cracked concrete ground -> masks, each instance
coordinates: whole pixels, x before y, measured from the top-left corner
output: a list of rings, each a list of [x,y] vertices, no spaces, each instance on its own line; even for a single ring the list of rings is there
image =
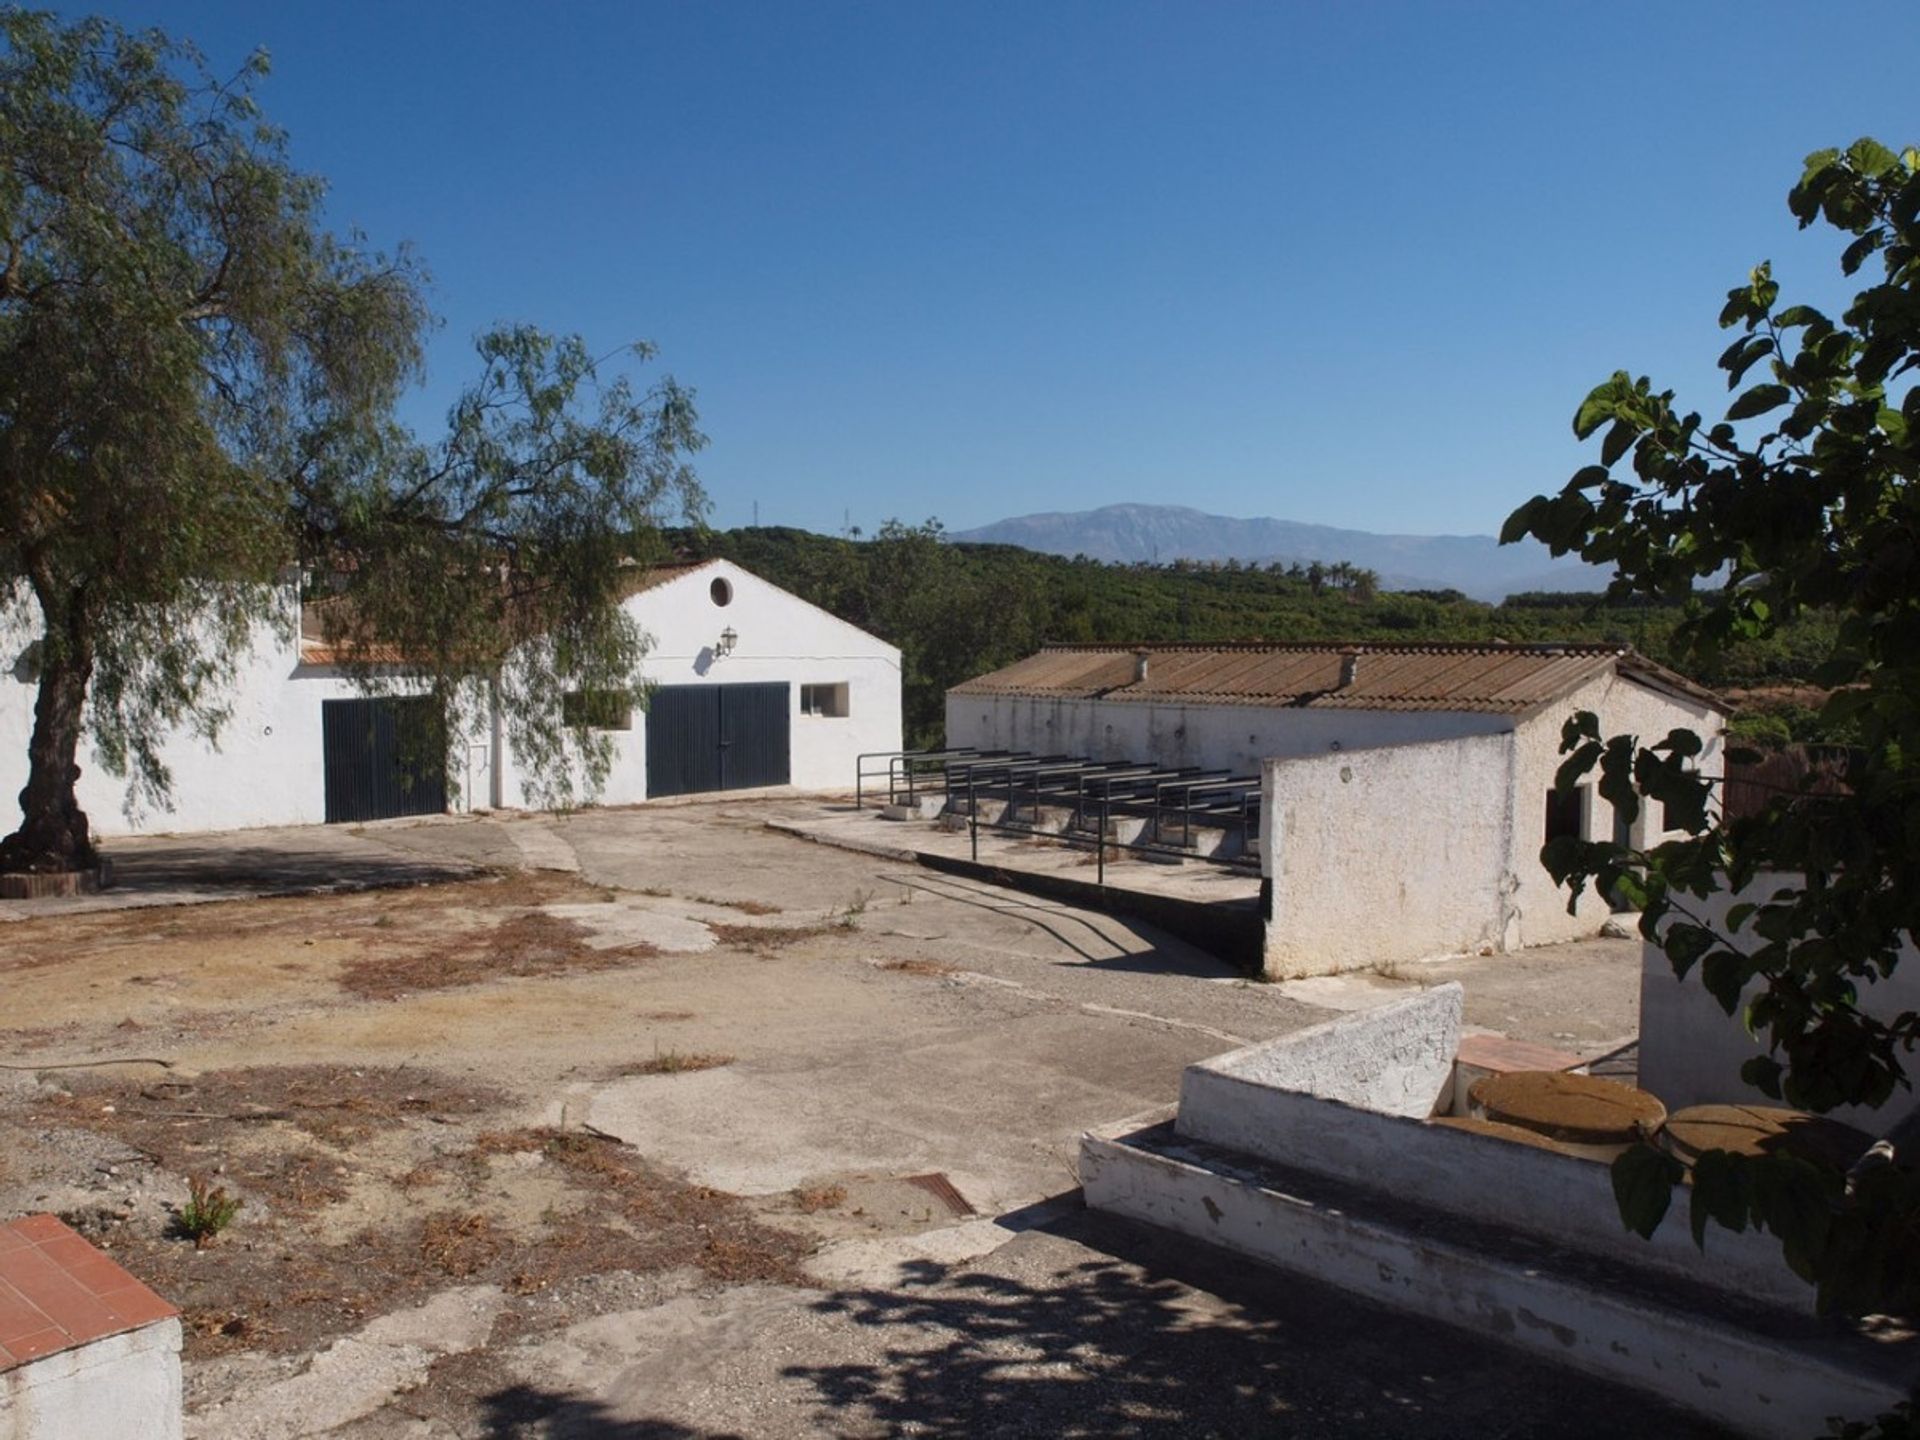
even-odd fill
[[[807,813],[806,801],[758,801],[127,843],[121,865],[156,882],[113,899],[222,899],[199,926],[181,909],[42,912],[0,929],[0,968],[9,996],[0,1051],[15,1066],[139,1054],[169,1061],[174,1084],[294,1063],[345,1075],[430,1074],[473,1099],[474,1118],[410,1110],[331,1150],[317,1198],[264,1196],[197,1265],[220,1266],[278,1249],[385,1256],[425,1211],[464,1217],[501,1279],[441,1277],[297,1345],[213,1331],[189,1360],[190,1432],[199,1437],[673,1436],[952,1433],[1074,1434],[1585,1435],[1700,1431],[1639,1397],[1078,1208],[1072,1166],[1079,1131],[1172,1100],[1187,1062],[1316,1021],[1381,989],[1461,977],[1478,1012],[1525,1038],[1599,1040],[1631,1027],[1634,948],[1626,945],[1352,981],[1341,992],[1249,984],[1215,960],[1138,924],[768,832],[768,815]],[[555,1153],[489,1134],[614,1136],[693,1204],[708,1193],[803,1253],[792,1277],[735,1279],[725,1264],[595,1262],[552,1280],[511,1275],[513,1253],[560,1245],[606,1201],[582,1201]],[[97,1133],[49,1122],[91,1103],[69,1071],[27,1069],[0,1111],[0,1209],[105,1214],[155,1248],[184,1180]],[[351,896],[231,903],[250,886],[279,889],[274,847],[287,846],[303,879],[395,877],[416,888]],[[422,985],[371,999],[342,980],[386,965]],[[511,908],[456,877],[509,871]],[[946,1174],[971,1218],[903,1177]],[[511,970],[433,970],[482,955],[512,957]],[[217,877],[197,895],[192,855]]]

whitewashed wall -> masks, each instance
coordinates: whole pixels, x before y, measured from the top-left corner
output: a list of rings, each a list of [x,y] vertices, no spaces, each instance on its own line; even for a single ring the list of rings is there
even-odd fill
[[[321,701],[356,694],[348,682],[331,672],[299,669],[293,591],[285,591],[290,631],[285,639],[266,624],[256,630],[254,650],[242,664],[230,695],[231,715],[213,744],[187,730],[168,736],[160,750],[173,778],[172,809],[127,812],[127,785],[104,769],[83,737],[78,797],[96,834],[109,837],[143,830],[190,831],[321,822],[324,816],[321,728]],[[37,633],[37,614],[17,607],[0,648],[0,809],[0,825],[10,832],[19,822],[18,796],[27,778],[27,750],[36,686],[21,657]]]
[[[852,790],[857,754],[902,747],[901,673],[898,649],[726,561],[714,561],[630,598],[626,607],[652,643],[640,669],[647,679],[660,685],[789,682],[792,753],[791,785],[806,791]],[[612,732],[616,754],[599,804],[628,804],[648,799],[645,770],[646,715],[636,710],[630,731]],[[848,684],[848,713],[844,718],[800,714],[802,684]],[[529,805],[526,784],[508,746],[504,748],[500,803],[512,809]],[[721,632],[729,627],[739,636],[733,653],[721,659],[713,653]],[[716,577],[732,587],[732,600],[721,607],[709,593]]]
[[[655,643],[642,665],[644,676],[661,684],[784,681],[792,684],[792,785],[805,790],[852,790],[857,753],[901,748],[900,655],[895,648],[725,561],[716,561],[633,597],[627,605]],[[187,731],[168,736],[161,749],[174,778],[171,809],[128,814],[125,783],[104,771],[83,739],[79,799],[96,834],[106,837],[143,831],[182,832],[318,823],[325,820],[321,704],[360,693],[334,669],[299,665],[294,591],[287,589],[289,634],[262,625],[230,695],[231,715],[214,745]],[[0,644],[0,834],[17,826],[35,688],[21,658],[37,632],[35,611],[15,606]],[[497,778],[493,766],[493,728],[483,705],[474,707],[473,734],[454,736],[447,761],[457,809],[528,803],[519,770],[503,746]],[[635,714],[633,730],[617,735],[618,755],[600,804],[645,800],[645,715]],[[802,683],[847,683],[850,713],[842,718],[799,714]],[[740,637],[734,654],[715,659],[712,645],[729,625]],[[730,581],[734,598],[723,608],[708,593],[716,575]]]
[[[1273,885],[1266,943],[1266,973],[1277,978],[1335,973],[1381,963],[1505,947],[1510,893],[1510,805],[1514,759],[1513,735],[1496,734],[1267,760],[1263,770],[1262,864]]]
[[[1567,914],[1567,892],[1558,888],[1538,858],[1545,841],[1546,798],[1563,758],[1559,751],[1562,726],[1579,709],[1597,713],[1602,737],[1634,733],[1644,745],[1659,741],[1675,728],[1693,729],[1706,744],[1698,763],[1701,773],[1716,778],[1724,772],[1724,716],[1701,703],[1685,700],[1614,675],[1598,679],[1523,722],[1517,730],[1512,868],[1517,883],[1512,901],[1514,926],[1511,942],[1514,947],[1558,942],[1595,934],[1611,913],[1605,898],[1589,891],[1581,897],[1577,915]],[[1615,817],[1611,805],[1597,796],[1597,772],[1587,780],[1585,838],[1598,842],[1613,838]],[[1661,838],[1647,833],[1650,819],[1645,806],[1630,835],[1635,844]]]
[[[1336,746],[1349,749],[1498,733],[1513,728],[1506,716],[1432,712],[1339,710],[1245,705],[1164,704],[1130,701],[951,695],[946,700],[947,742],[955,746],[1080,755],[1098,760],[1133,759],[1169,766],[1190,765],[1229,769],[1236,774],[1257,775],[1264,759],[1326,753]]]

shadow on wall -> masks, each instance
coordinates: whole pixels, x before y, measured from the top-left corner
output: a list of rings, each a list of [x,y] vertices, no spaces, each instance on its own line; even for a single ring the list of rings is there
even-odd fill
[[[916,1261],[895,1288],[831,1291],[814,1301],[816,1348],[858,1347],[858,1361],[791,1365],[779,1374],[803,1384],[777,1433],[1196,1437],[1311,1434],[1360,1440],[1465,1435],[1550,1435],[1578,1440],[1641,1433],[1691,1438],[1722,1434],[1653,1403],[1441,1326],[1406,1320],[1319,1286],[1123,1221],[1082,1212],[1043,1229],[1101,1252],[1058,1273],[1043,1265],[1034,1280]],[[600,1404],[522,1385],[488,1398],[491,1437],[538,1435],[583,1440],[714,1440],[733,1431],[692,1431],[671,1421],[619,1419]],[[741,1410],[766,1416],[786,1408],[753,1394],[741,1397]]]

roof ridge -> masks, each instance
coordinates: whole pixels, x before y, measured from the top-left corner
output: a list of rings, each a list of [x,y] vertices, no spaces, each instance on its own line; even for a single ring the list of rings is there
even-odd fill
[[[1518,642],[1495,641],[1261,640],[1103,642],[1049,641],[1042,642],[1041,652],[1104,654],[1259,651],[1293,651],[1337,653],[1501,653],[1552,655],[1626,655],[1633,652],[1632,645],[1598,641],[1540,641]]]

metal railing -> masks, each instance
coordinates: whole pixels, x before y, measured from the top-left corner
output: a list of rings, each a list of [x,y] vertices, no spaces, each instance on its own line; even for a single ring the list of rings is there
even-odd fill
[[[870,752],[857,760],[856,807],[864,807],[867,780],[887,777],[887,803],[913,805],[929,795],[941,796],[943,813],[967,816],[971,855],[978,861],[980,831],[1041,836],[1042,811],[1051,806],[1069,811],[1059,836],[1069,844],[1092,824],[1098,883],[1104,887],[1108,849],[1164,857],[1190,858],[1232,869],[1257,864],[1261,784],[1258,776],[1235,776],[1225,769],[1159,766],[1131,761],[1099,761],[1063,754],[1046,755],[956,747],[942,750]],[[1195,832],[1202,827],[1237,832],[1242,845],[1238,855],[1198,854],[1194,849]],[[1143,820],[1139,839],[1125,842],[1114,837],[1115,818]],[[982,820],[982,804],[1002,802],[994,819]]]

